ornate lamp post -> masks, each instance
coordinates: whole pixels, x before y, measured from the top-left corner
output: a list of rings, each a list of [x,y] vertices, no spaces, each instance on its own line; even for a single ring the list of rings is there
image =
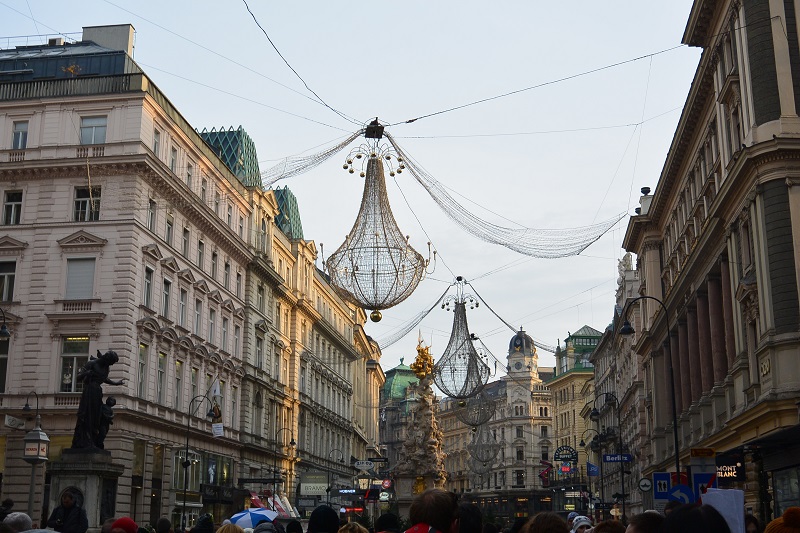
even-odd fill
[[[622,430],[621,407],[618,398],[611,392],[602,393],[595,399],[595,403],[603,396],[606,404],[614,404],[616,407],[618,422],[618,453],[623,454]],[[624,478],[625,474],[625,467],[624,462],[620,461],[621,488],[622,510],[621,520],[624,525],[626,522],[626,506],[625,499],[626,499]],[[590,418],[595,421],[599,421],[600,417],[600,411],[595,406],[590,413]]]
[[[584,436],[589,432],[594,432],[595,435],[589,445],[590,449],[595,453],[599,453],[600,449],[600,437],[601,435],[596,429],[588,428],[582,434],[579,444],[582,448],[586,448],[586,443],[584,440]],[[600,478],[602,481],[602,470],[603,466],[602,457],[600,457],[599,465],[600,471]],[[600,482],[601,494],[601,501],[605,502],[603,486]],[[587,476],[591,483],[591,477],[588,472],[588,464],[587,466]]]
[[[343,452],[339,449],[330,449],[328,456],[329,461],[333,461],[332,456],[334,452],[338,452],[338,457],[337,461],[341,464],[345,463],[344,462],[344,456]],[[331,467],[328,473],[329,480],[328,489],[328,504],[330,505],[331,494],[332,490],[332,476],[333,468]]]
[[[668,312],[664,303],[659,299],[652,296],[644,295],[633,299],[628,303],[623,312],[622,316],[624,320],[623,326],[619,330],[619,335],[631,335],[636,332],[626,317],[629,310],[633,303],[643,299],[648,299],[656,302],[660,305],[664,312],[665,319],[667,322],[667,334],[664,343],[665,355],[668,365],[672,412],[673,434],[674,442],[676,475],[680,482],[680,454],[678,432],[677,413],[674,371],[670,347],[669,318]]]
[[[41,418],[39,412],[38,394],[32,390],[27,396],[25,405],[22,410],[26,412],[32,411],[29,400],[31,393],[36,397],[36,410],[34,428],[25,435],[24,440],[24,460],[31,464],[31,476],[29,489],[28,508],[28,516],[33,517],[33,506],[36,468],[38,464],[46,462],[48,457],[50,439],[41,427]],[[4,317],[2,326],[0,326],[0,338],[2,338],[3,330],[8,333],[5,323],[5,316],[3,312]]]
[[[278,445],[279,435],[284,431],[292,429],[290,428],[281,428],[276,431],[276,436],[275,440],[276,448],[274,452],[273,463],[273,482],[272,505],[272,510],[275,511],[275,500],[277,491],[278,475],[277,465]],[[289,445],[290,447],[294,447],[296,443],[292,435]],[[282,444],[280,447],[283,448]]]
[[[184,469],[183,504],[182,510],[181,525],[182,531],[186,531],[187,526],[186,517],[187,496],[189,475],[189,468],[193,463],[189,458],[189,447],[190,425],[191,418],[195,415],[201,406],[204,399],[209,405],[209,410],[206,415],[209,419],[214,417],[213,405],[206,395],[198,395],[190,400],[187,421],[185,447],[185,453],[184,460],[181,465]],[[196,408],[191,409],[195,402],[198,402]]]

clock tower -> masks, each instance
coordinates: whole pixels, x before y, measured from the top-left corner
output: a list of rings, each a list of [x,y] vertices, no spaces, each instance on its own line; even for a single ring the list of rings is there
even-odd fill
[[[509,376],[520,377],[533,378],[538,381],[538,355],[532,338],[521,328],[510,341],[507,359],[508,361],[507,371]]]

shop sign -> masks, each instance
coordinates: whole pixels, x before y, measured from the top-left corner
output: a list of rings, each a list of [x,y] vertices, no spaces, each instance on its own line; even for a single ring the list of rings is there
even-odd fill
[[[578,458],[578,454],[576,450],[569,446],[561,446],[556,449],[554,457],[554,461],[573,462],[577,462]]]

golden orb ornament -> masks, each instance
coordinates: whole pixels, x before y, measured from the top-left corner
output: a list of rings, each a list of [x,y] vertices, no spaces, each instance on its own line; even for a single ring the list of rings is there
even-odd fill
[[[370,313],[370,317],[371,321],[378,323],[382,318],[382,313],[378,310],[374,310]]]

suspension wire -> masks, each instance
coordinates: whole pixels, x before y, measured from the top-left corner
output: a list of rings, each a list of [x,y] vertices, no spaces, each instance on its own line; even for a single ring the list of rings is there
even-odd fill
[[[285,58],[276,46],[253,12],[250,8],[246,0],[242,0],[247,10],[259,28],[265,36],[274,50],[287,66],[303,84],[307,90],[313,94],[318,100],[323,105],[344,119],[359,126],[363,125],[354,119],[335,109],[325,102],[306,82]]]
[[[450,289],[456,283],[451,283],[433,304],[428,309],[421,312],[400,328],[397,332],[390,334],[386,337],[380,340],[376,341],[382,350],[387,348],[400,340],[419,324],[442,300],[446,295]]]

